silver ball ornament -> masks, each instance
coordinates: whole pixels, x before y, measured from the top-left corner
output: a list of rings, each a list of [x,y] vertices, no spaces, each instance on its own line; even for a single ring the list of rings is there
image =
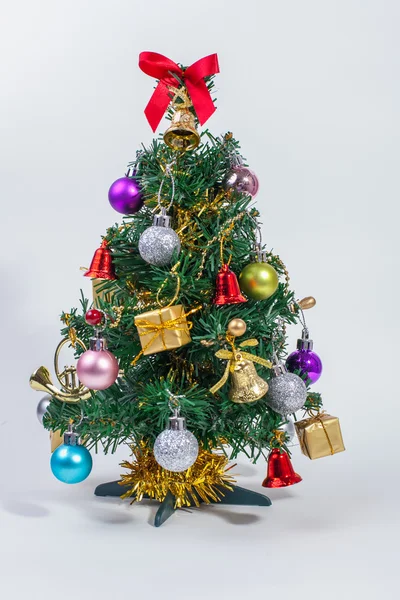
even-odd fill
[[[296,436],[296,432],[295,428],[294,421],[291,417],[286,417],[287,422],[282,425],[279,429],[285,432],[286,434],[289,438],[289,444],[293,444],[293,440],[294,441]]]
[[[307,397],[307,390],[304,382],[298,375],[291,373],[285,372],[274,377],[269,380],[269,389],[266,398],[267,404],[276,412],[285,416],[293,413],[303,407]]]
[[[157,436],[153,450],[155,459],[160,466],[165,469],[174,472],[182,472],[186,470],[194,464],[197,458],[199,450],[198,442],[194,435],[186,429],[182,430],[166,429]]]
[[[153,225],[145,230],[140,237],[139,242],[139,252],[141,257],[148,263],[157,266],[165,266],[171,262],[174,252],[179,253],[181,245],[179,237],[173,229],[169,227]]]
[[[45,395],[39,402],[37,406],[36,412],[37,416],[38,419],[41,424],[43,423],[43,418],[45,414],[46,413],[51,401],[51,397],[49,395]]]

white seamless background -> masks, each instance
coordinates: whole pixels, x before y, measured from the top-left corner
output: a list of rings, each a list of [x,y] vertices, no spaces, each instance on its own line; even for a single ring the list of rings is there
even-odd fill
[[[0,598],[43,600],[71,594],[79,600],[105,600],[114,596],[154,598],[226,599],[280,597],[335,599],[398,597],[399,475],[398,444],[399,228],[399,42],[400,4],[393,0],[188,1],[86,0],[55,0],[1,2],[0,45],[1,308],[0,485]],[[137,68],[138,53],[144,50],[158,51],[186,65],[213,51],[219,54],[221,73],[216,80],[218,110],[206,125],[217,135],[231,129],[260,180],[259,207],[262,214],[264,239],[287,263],[297,296],[315,295],[318,306],[306,314],[315,345],[324,362],[324,374],[315,388],[322,392],[326,410],[340,417],[347,452],[311,462],[295,448],[292,461],[304,482],[286,490],[271,490],[272,508],[212,506],[177,514],[158,530],[151,526],[155,504],[132,506],[117,499],[97,499],[92,495],[95,484],[119,477],[121,459],[129,457],[125,448],[115,456],[95,456],[92,476],[79,486],[64,486],[50,475],[48,434],[38,425],[34,411],[41,396],[28,388],[29,374],[42,363],[49,366],[59,337],[59,313],[77,305],[80,287],[90,295],[90,285],[78,267],[88,265],[103,231],[119,218],[106,201],[109,184],[120,176],[142,142],[147,145],[153,137],[143,113],[155,83]],[[258,491],[266,470],[263,460],[254,467],[243,456],[235,469],[240,484]],[[291,348],[301,328],[290,330]]]

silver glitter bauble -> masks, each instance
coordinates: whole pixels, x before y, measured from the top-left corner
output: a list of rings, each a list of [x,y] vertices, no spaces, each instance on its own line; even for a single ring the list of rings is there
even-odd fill
[[[269,380],[269,389],[266,398],[267,404],[276,412],[285,416],[295,412],[304,406],[307,396],[307,390],[304,381],[298,376],[292,373],[282,372]]]
[[[43,423],[43,418],[50,404],[51,398],[49,395],[45,395],[39,402],[37,406],[36,412],[37,416],[38,419],[41,424]]]
[[[169,428],[160,433],[156,439],[153,450],[154,456],[158,464],[164,469],[175,472],[181,472],[186,470],[193,465],[197,458],[199,450],[198,442],[194,435],[186,429],[185,419],[175,415],[169,419]]]
[[[142,258],[150,264],[157,266],[164,266],[170,263],[175,250],[178,254],[180,250],[180,240],[175,231],[171,228],[156,226],[151,226],[142,233],[139,240],[139,252]]]
[[[241,193],[246,193],[255,198],[259,188],[258,178],[253,171],[246,167],[240,165],[231,169],[226,175],[223,181],[223,186],[226,191],[232,189]]]
[[[141,235],[139,239],[139,252],[142,258],[150,264],[157,266],[165,266],[171,262],[174,252],[179,253],[181,247],[180,238],[170,226],[170,218],[166,213],[165,208],[162,208],[161,213],[154,216],[153,225],[145,230]]]

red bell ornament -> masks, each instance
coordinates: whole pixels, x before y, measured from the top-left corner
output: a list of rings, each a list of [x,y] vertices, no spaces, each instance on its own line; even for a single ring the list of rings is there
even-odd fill
[[[303,480],[294,470],[289,457],[286,452],[278,448],[274,448],[271,452],[268,458],[268,465],[267,476],[262,484],[263,487],[272,488],[278,488],[293,485]]]
[[[231,270],[227,264],[223,264],[217,276],[216,283],[216,290],[213,302],[214,304],[218,305],[239,304],[237,303],[247,302],[246,298],[241,294],[238,281],[235,273]]]
[[[115,274],[114,269],[112,262],[112,255],[110,251],[107,247],[108,242],[104,239],[100,247],[96,250],[94,255],[89,269],[84,275],[86,277],[109,280],[113,280],[117,279]]]

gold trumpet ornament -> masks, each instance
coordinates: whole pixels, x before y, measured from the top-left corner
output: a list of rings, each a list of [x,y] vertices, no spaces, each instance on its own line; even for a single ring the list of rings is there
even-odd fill
[[[53,383],[48,369],[44,366],[40,366],[30,377],[30,385],[34,390],[44,392],[49,394],[54,398],[67,403],[76,403],[82,400],[88,399],[91,395],[90,390],[79,382],[76,372],[76,367],[72,366],[67,366],[61,371],[59,365],[59,358],[61,350],[66,344],[73,345],[77,344],[86,352],[86,347],[81,339],[68,337],[62,340],[58,345],[55,352],[54,361],[54,368],[57,379],[61,386],[61,389],[57,388]]]
[[[229,392],[229,396],[230,400],[236,403],[250,403],[260,399],[268,392],[268,383],[258,375],[254,365],[256,363],[271,368],[273,364],[269,361],[242,350],[241,348],[258,346],[258,341],[253,338],[243,341],[236,349],[235,342],[235,338],[244,334],[246,330],[246,324],[242,319],[236,318],[229,322],[226,337],[227,342],[231,346],[231,350],[220,349],[215,355],[219,358],[228,360],[228,362],[223,376],[210,390],[214,395],[226,382],[231,374],[231,384]]]

